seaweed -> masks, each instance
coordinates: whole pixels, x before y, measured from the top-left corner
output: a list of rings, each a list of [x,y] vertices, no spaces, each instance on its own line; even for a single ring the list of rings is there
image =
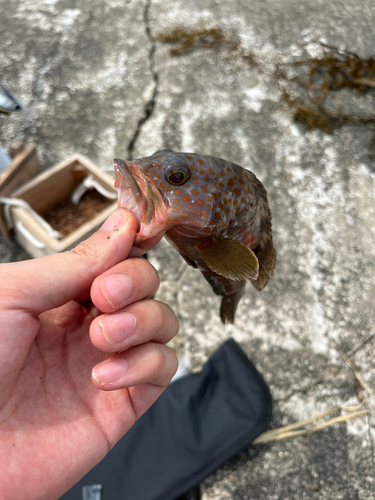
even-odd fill
[[[370,160],[375,162],[375,132],[373,132],[372,137],[370,140],[368,147],[367,153]]]
[[[357,97],[375,87],[375,57],[361,58],[356,54],[348,51],[340,51],[334,47],[321,44],[324,49],[324,56],[320,58],[313,58],[305,60],[277,64],[274,75],[279,83],[286,82],[297,84],[300,95],[299,99],[293,99],[284,87],[282,93],[285,102],[294,110],[294,119],[303,124],[309,129],[317,128],[325,132],[330,133],[344,125],[375,127],[375,116],[370,116],[352,113],[345,113],[341,111],[335,113],[330,110],[329,104],[340,102],[339,97],[339,91],[346,89],[356,90]],[[286,70],[287,66],[297,68],[302,68],[302,73],[295,76],[289,76]],[[307,76],[303,74],[303,69],[307,70]]]
[[[156,35],[154,39],[163,43],[176,45],[170,49],[171,56],[178,56],[192,52],[199,49],[216,49],[225,48],[231,51],[237,50],[239,46],[239,39],[235,36],[228,38],[220,27],[188,29],[181,26],[177,26],[171,30]]]
[[[339,92],[345,89],[356,90],[356,96],[360,97],[375,87],[375,56],[362,58],[355,53],[321,43],[324,52],[323,56],[292,62],[278,62],[270,74],[279,87],[284,101],[293,111],[294,119],[309,129],[319,129],[326,133],[332,133],[337,129],[345,125],[351,125],[375,128],[375,116],[352,113],[344,113],[341,109]],[[154,39],[160,42],[173,45],[170,51],[171,56],[180,56],[200,49],[212,49],[217,50],[226,49],[226,53],[233,57],[238,57],[248,65],[255,66],[264,73],[269,73],[269,63],[262,61],[243,47],[237,34],[226,35],[220,26],[207,28],[203,26],[193,29],[178,26],[169,31],[157,34]],[[291,90],[293,85],[298,94],[296,98],[291,96]],[[339,108],[337,112],[332,111],[333,107]]]
[[[343,124],[338,117],[326,112],[324,109],[318,106],[308,105],[301,99],[293,99],[287,91],[284,88],[282,94],[285,101],[294,112],[293,119],[303,125],[309,130],[317,128],[327,133],[332,133]]]
[[[303,99],[293,99],[284,88],[283,93],[283,98],[288,105],[294,110],[294,120],[302,124],[308,129],[312,129],[317,128],[327,133],[332,133],[342,126],[347,125],[363,126],[373,128],[375,124],[375,116],[363,116],[354,114],[336,113],[329,111],[323,106],[313,102],[313,100],[310,96],[310,101],[307,105]]]
[[[323,92],[336,91],[345,88],[357,89],[360,93],[369,89],[375,87],[375,57],[362,58],[355,53],[344,50],[339,50],[335,47],[324,44],[319,44],[324,48],[330,51],[325,50],[324,58],[313,58],[301,61],[293,62],[293,66],[302,66],[306,65],[310,68],[309,75],[310,84],[313,85],[317,83],[319,84]]]

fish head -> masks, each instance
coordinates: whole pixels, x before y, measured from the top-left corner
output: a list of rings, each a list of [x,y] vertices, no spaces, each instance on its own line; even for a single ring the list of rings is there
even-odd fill
[[[204,232],[210,223],[213,210],[213,200],[212,191],[216,188],[212,185],[210,173],[204,167],[204,163],[199,155],[176,153],[170,150],[161,150],[148,157],[126,161],[115,158],[114,163],[116,175],[116,181],[115,186],[118,192],[118,206],[127,208],[133,212],[138,221],[139,228],[135,240],[135,244],[162,235],[170,228],[177,225],[183,225],[191,228],[194,233]]]

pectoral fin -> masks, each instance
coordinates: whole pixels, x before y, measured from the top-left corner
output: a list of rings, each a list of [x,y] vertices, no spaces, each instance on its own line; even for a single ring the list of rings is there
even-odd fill
[[[198,251],[209,268],[214,272],[228,279],[243,281],[253,281],[258,278],[259,270],[259,265],[257,257],[250,249],[240,242],[228,239],[218,239],[213,237],[208,239],[203,243],[196,246]]]

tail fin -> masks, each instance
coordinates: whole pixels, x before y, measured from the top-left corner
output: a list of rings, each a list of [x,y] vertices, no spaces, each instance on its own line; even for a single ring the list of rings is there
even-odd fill
[[[225,278],[208,269],[200,271],[211,286],[216,295],[223,296],[220,309],[220,317],[223,323],[234,323],[235,313],[239,302],[244,292],[246,281],[236,281]]]
[[[242,289],[241,292],[236,294],[225,295],[222,300],[220,310],[220,316],[221,320],[224,324],[227,323],[234,323],[235,315],[236,310],[239,302],[242,296]]]

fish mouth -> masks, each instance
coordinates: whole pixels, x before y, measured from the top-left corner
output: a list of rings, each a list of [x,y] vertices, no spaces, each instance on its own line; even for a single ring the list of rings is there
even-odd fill
[[[167,229],[166,224],[168,213],[168,209],[160,192],[157,188],[138,165],[131,161],[127,162],[121,159],[114,159],[114,167],[116,175],[115,187],[118,193],[118,207],[123,207],[129,209],[136,216],[138,223],[138,231],[135,239],[135,243],[149,239],[157,235],[164,234]]]

